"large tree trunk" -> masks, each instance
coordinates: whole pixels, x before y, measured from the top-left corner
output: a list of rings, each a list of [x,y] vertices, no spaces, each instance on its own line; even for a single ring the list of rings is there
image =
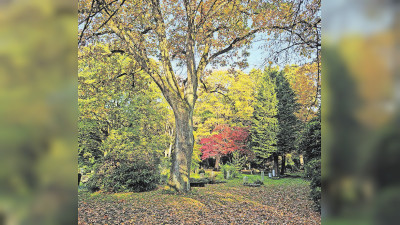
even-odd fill
[[[193,127],[193,123],[192,119],[193,111],[188,107],[181,107],[174,110],[175,117],[176,131],[175,148],[172,154],[172,164],[170,172],[170,179],[168,185],[175,190],[179,192],[186,192],[190,191],[190,182],[189,180],[190,176],[191,160],[193,149],[194,144]]]
[[[280,175],[284,175],[285,174],[286,164],[286,155],[284,154],[282,154],[282,158],[281,169]]]
[[[273,168],[275,171],[275,175],[279,174],[278,173],[278,167],[279,167],[278,163],[279,165],[278,160],[278,154],[274,153],[273,154],[273,158],[274,162],[273,164]]]

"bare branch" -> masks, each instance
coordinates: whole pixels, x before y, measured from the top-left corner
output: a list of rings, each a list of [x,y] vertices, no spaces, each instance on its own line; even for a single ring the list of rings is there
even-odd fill
[[[93,34],[93,36],[100,36],[108,34],[115,34],[115,32],[107,30],[105,31],[98,32]]]
[[[201,18],[199,22],[195,27],[196,32],[205,22],[206,22],[208,17],[209,17],[221,8],[221,7],[227,3],[228,2],[225,2],[218,7],[214,12],[214,13],[212,13],[212,11],[215,5],[218,0],[214,0],[214,1],[210,7],[210,8],[205,15],[205,16]]]
[[[223,49],[215,53],[211,56],[210,57],[208,61],[211,61],[217,57],[233,49],[234,45],[244,40],[257,32],[261,30],[261,28],[260,28],[253,30],[246,34],[240,37],[235,38],[230,44],[230,45]]]
[[[209,90],[207,86],[203,80],[204,79],[200,79],[200,81],[204,89],[207,93],[215,93],[219,94],[223,96],[227,99],[232,103],[233,101],[228,95],[220,91],[220,90],[218,89],[222,87],[217,87],[213,90]],[[233,104],[232,106],[235,111],[236,109],[234,105]]]
[[[149,27],[147,28],[141,32],[142,35],[146,34],[153,29]]]
[[[110,15],[109,16],[109,17],[106,21],[101,24],[97,30],[99,30],[110,21],[113,16],[115,16],[115,15],[119,10],[125,2],[127,0],[122,0],[122,1],[117,9]],[[104,8],[107,9],[107,7]]]
[[[107,56],[110,56],[116,53],[125,54],[125,51],[123,50],[118,49],[116,50],[111,50],[111,53]]]
[[[114,80],[121,77],[125,75],[129,75],[127,73],[123,73],[121,74],[120,74],[113,78],[112,80]]]
[[[80,35],[79,41],[78,42],[78,46],[82,41],[82,39],[86,29],[87,29],[88,26],[92,17],[96,15],[98,12],[93,13],[95,14],[89,14],[87,18],[84,20],[86,21],[83,29]],[[96,0],[92,0],[91,7],[92,8],[93,8],[95,1]]]

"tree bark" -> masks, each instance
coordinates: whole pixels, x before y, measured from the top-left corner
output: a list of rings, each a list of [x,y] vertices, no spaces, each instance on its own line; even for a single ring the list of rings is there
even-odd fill
[[[193,110],[189,107],[180,107],[174,110],[176,129],[175,144],[175,148],[172,154],[172,164],[170,172],[170,177],[169,181],[168,186],[178,192],[186,192],[190,191],[190,180],[189,182],[190,175],[191,161],[193,150],[194,143],[193,128],[193,119],[192,121]]]
[[[214,165],[215,170],[219,170],[219,165],[221,156],[219,155],[216,156],[215,167]]]
[[[280,175],[284,175],[285,174],[286,166],[286,156],[287,155],[283,154],[282,155],[281,170]]]
[[[275,171],[275,175],[277,175],[278,171],[278,166],[279,168],[278,161],[278,155],[279,154],[273,153],[273,159],[274,161],[273,168]]]

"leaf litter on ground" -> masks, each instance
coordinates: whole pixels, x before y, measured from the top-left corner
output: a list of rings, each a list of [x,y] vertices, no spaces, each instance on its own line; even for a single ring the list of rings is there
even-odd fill
[[[299,178],[293,179],[287,178],[276,181],[271,180],[261,187],[249,187],[241,185],[240,182],[231,182],[220,184],[215,184],[192,188],[192,192],[185,194],[169,194],[160,189],[148,192],[136,193],[91,193],[83,191],[79,191],[78,212],[78,224],[205,224],[321,224],[321,215],[313,210],[313,202],[309,197],[309,183]]]

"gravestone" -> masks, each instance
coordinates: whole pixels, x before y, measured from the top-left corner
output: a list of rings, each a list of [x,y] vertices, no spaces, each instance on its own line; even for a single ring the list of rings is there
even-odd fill
[[[211,172],[211,177],[214,177],[214,171]]]
[[[269,178],[272,178],[272,173],[270,171],[268,174]]]
[[[272,176],[275,177],[275,170],[273,168],[272,172]]]
[[[205,173],[204,175],[204,173],[200,173],[200,178],[204,178]]]
[[[261,181],[264,182],[264,171],[261,171]]]
[[[244,184],[248,183],[248,177],[246,176],[243,177],[243,182]]]
[[[228,169],[227,174],[226,180],[227,179],[229,179],[230,175],[230,171]]]

